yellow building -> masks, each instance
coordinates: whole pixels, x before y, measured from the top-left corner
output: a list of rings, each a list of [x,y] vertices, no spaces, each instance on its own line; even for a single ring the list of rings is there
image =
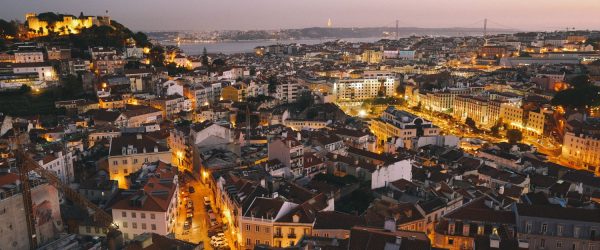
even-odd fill
[[[135,135],[125,135],[111,139],[108,160],[108,170],[111,180],[117,180],[120,188],[127,188],[128,185],[126,179],[128,175],[139,170],[144,163],[150,162],[161,161],[170,164],[172,156],[169,148],[161,145],[151,138],[141,134]]]
[[[502,122],[508,124],[509,128],[513,129],[517,129],[523,132],[523,135],[532,137],[539,136],[543,135],[544,131],[545,117],[544,111],[542,108],[539,112],[533,111],[527,111],[523,109],[520,103],[502,103],[500,110],[500,117],[502,118]]]
[[[370,64],[374,64],[381,63],[381,62],[383,58],[383,53],[382,51],[370,50],[365,50],[361,55],[361,61]]]
[[[233,85],[222,88],[221,93],[221,99],[224,100],[230,100],[236,102],[240,102],[244,100],[245,87],[242,83],[238,85]]]
[[[81,29],[93,27],[93,25],[99,26],[104,25],[110,25],[110,17],[106,16],[100,16],[96,17],[92,16],[86,16],[76,17],[72,15],[66,15],[58,14],[59,20],[53,23],[49,23],[48,21],[40,19],[36,13],[27,13],[25,17],[29,31],[30,36],[45,36],[49,34],[49,32],[54,32],[60,35],[76,34],[80,32]]]
[[[567,132],[564,137],[562,149],[562,153],[561,157],[573,164],[581,166],[592,166],[590,168],[596,168],[589,170],[594,170],[596,174],[600,174],[600,168],[595,166],[600,166],[600,138],[597,136],[593,136],[589,135],[579,134],[571,132]]]

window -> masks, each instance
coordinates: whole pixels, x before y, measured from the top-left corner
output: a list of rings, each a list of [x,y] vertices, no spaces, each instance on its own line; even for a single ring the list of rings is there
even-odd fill
[[[545,248],[545,239],[540,239],[540,248]]]
[[[558,236],[562,236],[563,230],[563,225],[557,225],[557,234]]]
[[[256,232],[260,232],[260,227],[261,226],[257,225],[255,227]]]
[[[246,224],[246,231],[250,231],[250,224]]]
[[[155,231],[156,229],[156,224],[151,224],[151,230]]]
[[[136,222],[132,222],[132,227],[133,229],[137,229],[137,223]]]
[[[544,233],[548,232],[547,231],[547,224],[542,224],[541,228],[541,232]]]
[[[249,245],[247,246],[251,245],[251,240],[252,239],[248,238],[246,240],[246,245]]]
[[[574,229],[574,238],[579,238],[580,234],[580,228],[576,226]]]
[[[126,215],[128,214],[124,211],[122,211],[122,216],[123,218],[128,217]]]
[[[269,241],[265,241],[265,245],[269,246],[270,244],[269,245],[270,242]]]
[[[147,218],[146,217],[145,213],[141,213],[141,218],[143,219]]]
[[[131,214],[132,218],[136,218],[136,212],[132,212]]]
[[[155,214],[153,213],[151,213],[150,216],[151,219],[155,219]]]
[[[114,160],[113,163],[113,165],[118,165],[118,161],[116,160]]]
[[[266,232],[264,233],[270,233],[270,228],[269,227],[265,227],[264,231]]]
[[[294,245],[294,241],[292,241],[294,240],[290,241],[289,245],[292,246]]]
[[[306,228],[304,230],[304,235],[309,235],[309,230],[310,229]]]
[[[137,159],[133,159],[133,163],[135,164],[139,162],[138,161]]]
[[[147,229],[146,228],[146,223],[142,223],[141,225],[143,230]]]
[[[125,159],[123,160],[122,161],[123,164],[127,164],[127,160]]]
[[[449,245],[453,245],[454,243],[454,239],[452,238],[448,238],[448,243]]]
[[[563,246],[563,245],[562,241],[557,241],[556,244],[557,249],[558,248],[562,248]]]
[[[295,228],[290,228],[289,230],[289,234],[295,234]]]
[[[255,242],[256,245],[260,245],[260,240],[257,239]]]
[[[123,226],[122,224],[123,228],[127,228],[128,227],[128,223],[127,222],[123,222]]]

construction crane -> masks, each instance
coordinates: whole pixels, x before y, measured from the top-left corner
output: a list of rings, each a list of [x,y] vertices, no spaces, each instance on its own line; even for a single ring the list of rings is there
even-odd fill
[[[23,150],[17,140],[17,149],[15,150],[15,154],[17,161],[17,165],[19,172],[19,179],[22,185],[22,193],[26,218],[27,227],[29,235],[30,249],[37,249],[37,238],[31,193],[31,187],[29,181],[29,172],[34,171],[42,177],[46,179],[49,183],[61,191],[71,201],[81,207],[91,210],[93,219],[99,226],[106,228],[110,232],[116,231],[118,227],[113,221],[112,216],[77,192],[64,183],[52,172],[41,167],[38,162],[32,159],[30,155]]]

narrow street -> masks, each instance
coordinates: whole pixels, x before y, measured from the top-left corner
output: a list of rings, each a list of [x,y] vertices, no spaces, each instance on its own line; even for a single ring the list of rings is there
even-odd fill
[[[176,238],[179,239],[195,243],[203,243],[205,249],[215,249],[210,243],[209,230],[212,228],[218,228],[223,222],[223,218],[222,214],[218,214],[219,210],[216,209],[214,200],[208,187],[200,182],[191,179],[188,183],[181,185],[180,190],[181,196],[186,198],[182,198],[179,207],[179,216],[177,219],[176,234]],[[209,216],[207,209],[204,204],[204,197],[209,197],[211,201],[211,208],[217,220],[216,226],[211,227]],[[185,225],[188,210],[186,206],[189,199],[193,202],[193,215],[190,226],[186,230]],[[222,247],[217,249],[236,249],[233,244],[234,242],[229,232],[225,232],[225,237],[228,247]],[[189,186],[193,187],[195,192],[189,194]]]

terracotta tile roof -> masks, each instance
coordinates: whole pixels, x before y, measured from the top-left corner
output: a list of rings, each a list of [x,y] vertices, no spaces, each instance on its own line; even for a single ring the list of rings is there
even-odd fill
[[[348,214],[336,211],[320,211],[322,212],[317,212],[314,227],[314,229],[341,229],[350,230],[352,227],[365,224],[364,218],[360,216]]]
[[[388,231],[381,229],[356,226],[351,229],[350,239],[348,249],[351,250],[361,250],[365,249],[374,250],[392,249],[405,250],[426,249],[430,249],[430,242],[425,233],[409,231]],[[399,238],[399,246],[393,246],[392,244],[396,243]]]
[[[536,205],[516,204],[516,212],[519,216],[523,216],[543,218],[547,218],[565,220],[584,221],[589,222],[600,223],[600,209],[588,209],[578,208],[562,207],[554,206]]]
[[[166,152],[170,149],[158,143],[146,135],[140,134],[135,135],[123,135],[119,137],[114,138],[111,140],[110,151],[109,156],[118,156],[123,155],[122,149],[131,145],[135,149],[137,154],[141,154],[145,152],[149,153],[154,152],[155,146],[159,152]]]

